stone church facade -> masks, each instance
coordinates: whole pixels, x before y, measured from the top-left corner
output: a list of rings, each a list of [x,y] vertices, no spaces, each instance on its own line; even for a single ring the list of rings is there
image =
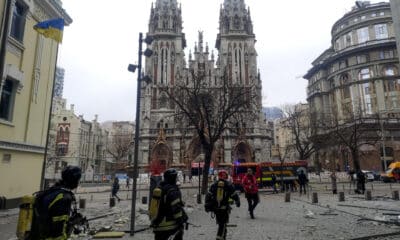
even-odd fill
[[[174,118],[175,106],[162,89],[173,89],[176,84],[184,82],[188,84],[191,80],[191,71],[205,73],[204,81],[211,87],[216,86],[221,79],[223,68],[227,73],[229,81],[252,89],[256,97],[255,101],[258,116],[256,121],[249,121],[241,127],[241,134],[237,134],[227,131],[218,143],[212,156],[214,168],[229,167],[234,161],[247,162],[269,161],[271,153],[271,131],[262,112],[261,95],[261,81],[259,72],[257,68],[257,54],[255,48],[255,35],[249,9],[245,5],[244,0],[225,0],[220,10],[219,30],[216,41],[217,56],[210,50],[208,45],[203,43],[203,33],[199,32],[199,38],[194,49],[194,53],[190,52],[188,62],[185,57],[186,39],[183,32],[181,7],[176,0],[158,0],[151,7],[148,35],[154,38],[153,44],[147,46],[155,53],[146,59],[145,73],[153,79],[150,84],[143,83],[142,88],[139,157],[141,166],[150,166],[155,162],[167,167],[189,168],[193,162],[202,162],[201,145],[193,130],[178,128]]]

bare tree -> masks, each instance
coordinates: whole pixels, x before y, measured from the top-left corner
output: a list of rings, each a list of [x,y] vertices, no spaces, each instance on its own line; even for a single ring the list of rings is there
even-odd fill
[[[117,132],[116,134],[111,136],[112,138],[107,147],[107,153],[113,158],[114,162],[114,166],[121,163],[125,160],[126,160],[129,154],[131,148],[132,140],[132,134],[123,133],[119,133]]]
[[[347,148],[352,157],[354,170],[360,170],[360,147],[364,145],[370,145],[375,146],[379,138],[379,115],[375,114],[370,114],[366,112],[361,103],[356,104],[344,104],[342,107],[342,114],[334,113],[331,116],[328,121],[325,121],[326,131],[330,134],[330,138],[335,142],[337,146],[341,146]]]
[[[278,158],[280,162],[280,177],[281,187],[281,191],[284,191],[284,185],[283,170],[283,166],[287,157],[288,157],[291,151],[293,146],[289,144],[285,144],[285,146],[280,146],[278,143],[276,146],[276,149],[278,153]]]
[[[291,132],[292,136],[292,142],[293,148],[298,154],[300,160],[307,160],[316,150],[316,139],[312,137],[315,136],[316,126],[311,120],[308,106],[304,104],[296,104],[298,105],[290,104],[285,104],[282,108],[286,118],[283,123],[282,127],[287,128]]]
[[[186,127],[192,127],[199,138],[205,157],[205,162],[203,170],[202,193],[206,192],[208,184],[208,174],[212,155],[216,143],[226,131],[233,132],[238,130],[238,126],[243,126],[244,122],[253,119],[256,115],[253,101],[257,101],[254,93],[255,87],[252,85],[234,84],[225,72],[218,80],[217,84],[210,85],[205,75],[201,71],[197,74],[192,71],[190,72],[191,82],[179,82],[172,88],[163,90],[168,96],[175,107],[175,118],[178,122],[185,123]]]

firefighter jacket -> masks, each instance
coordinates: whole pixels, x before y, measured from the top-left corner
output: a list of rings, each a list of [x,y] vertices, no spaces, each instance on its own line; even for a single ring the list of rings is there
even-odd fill
[[[209,192],[213,195],[213,199],[217,200],[218,198],[218,189],[220,185],[221,187],[221,182],[223,182],[223,194],[222,199],[220,202],[216,201],[216,205],[214,209],[218,211],[219,210],[230,210],[230,199],[234,200],[235,201],[237,206],[241,205],[240,204],[240,200],[238,194],[236,193],[234,185],[231,182],[221,179],[212,184],[210,187]]]
[[[45,217],[41,218],[38,224],[40,240],[67,240],[72,230],[69,224],[70,217],[72,212],[71,208],[72,204],[76,204],[75,198],[73,193],[68,189],[57,186],[49,189],[43,197],[40,202],[38,202],[37,210],[41,212],[40,215]]]
[[[156,219],[152,223],[153,231],[156,232],[170,231],[182,228],[184,223],[188,220],[188,218],[184,210],[184,204],[182,200],[181,193],[178,186],[170,184],[165,182],[161,182],[159,186],[162,190],[161,201],[158,214]]]
[[[246,174],[243,178],[242,180],[242,184],[244,188],[245,193],[248,194],[254,194],[258,193],[258,187],[256,177],[253,175]]]

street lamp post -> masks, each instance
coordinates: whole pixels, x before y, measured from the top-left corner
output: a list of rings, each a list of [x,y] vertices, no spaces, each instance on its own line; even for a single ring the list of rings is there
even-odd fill
[[[385,139],[384,128],[384,124],[383,119],[379,119],[381,130],[381,139],[382,149],[383,157],[384,171],[388,170],[387,169],[386,154]],[[383,116],[382,113],[381,116]]]
[[[148,57],[152,56],[153,51],[147,48],[143,53],[142,50],[142,43],[144,42],[150,45],[153,40],[153,38],[149,36],[146,37],[146,39],[143,39],[143,34],[139,32],[139,44],[138,61],[138,65],[129,64],[128,71],[133,72],[138,68],[137,87],[137,101],[136,105],[135,136],[134,143],[133,176],[132,196],[131,205],[131,218],[130,235],[133,236],[135,229],[135,215],[137,186],[138,168],[138,154],[139,142],[140,120],[140,111],[141,89],[141,81],[145,81],[147,82],[151,79],[147,76],[143,77],[141,72],[142,66],[142,54]]]

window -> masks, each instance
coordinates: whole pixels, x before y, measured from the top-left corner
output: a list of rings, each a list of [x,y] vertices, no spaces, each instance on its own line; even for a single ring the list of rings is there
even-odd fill
[[[365,20],[366,18],[366,16],[364,14],[362,17],[361,15],[361,20]]]
[[[2,163],[7,164],[11,163],[11,154],[3,154]]]
[[[386,14],[384,12],[379,12],[381,13],[378,15],[383,16]]]
[[[344,74],[340,76],[340,83],[341,85],[345,85],[345,84],[349,83],[349,75],[348,74]]]
[[[369,95],[371,93],[370,90],[370,84],[369,83],[365,83],[361,86],[363,86],[364,94],[365,95]]]
[[[353,45],[352,37],[352,33],[351,32],[345,35],[345,43],[346,47],[348,47],[352,45]]]
[[[368,41],[369,39],[369,34],[368,27],[365,27],[357,30],[358,39],[358,43],[363,43]]]
[[[360,64],[365,63],[369,61],[369,56],[367,55],[360,55],[356,57],[357,64]]]
[[[395,57],[394,56],[393,50],[390,50],[386,51],[381,51],[379,52],[379,56],[380,60],[386,59],[390,59]]]
[[[368,114],[372,114],[372,102],[370,97],[365,97],[364,102],[365,100],[365,113]]]
[[[388,38],[388,36],[387,25],[385,24],[379,24],[374,26],[375,30],[376,39],[383,39]]]
[[[370,68],[363,68],[365,69],[361,69],[359,73],[359,80],[362,80],[371,78],[371,73],[369,69]]]
[[[372,13],[371,16],[372,17],[376,17],[378,15],[376,13]]]
[[[385,92],[390,92],[398,90],[400,90],[399,87],[399,86],[396,80],[387,80],[385,84],[384,83]]]
[[[57,156],[64,156],[66,155],[68,150],[68,146],[67,145],[63,143],[59,143],[58,145],[57,143]]]
[[[395,75],[395,71],[393,67],[386,67],[384,71],[384,75],[387,76],[393,76]]]
[[[25,26],[25,19],[26,9],[21,3],[17,1],[15,4],[13,11],[11,27],[10,31],[10,35],[17,40],[21,42],[23,41]]]
[[[12,118],[14,104],[15,86],[16,85],[14,81],[7,79],[6,79],[1,93],[0,112],[0,119],[3,119],[11,122]]]
[[[399,100],[398,96],[390,96],[389,102],[390,100],[389,104],[391,108],[391,109],[395,109],[399,108]]]

